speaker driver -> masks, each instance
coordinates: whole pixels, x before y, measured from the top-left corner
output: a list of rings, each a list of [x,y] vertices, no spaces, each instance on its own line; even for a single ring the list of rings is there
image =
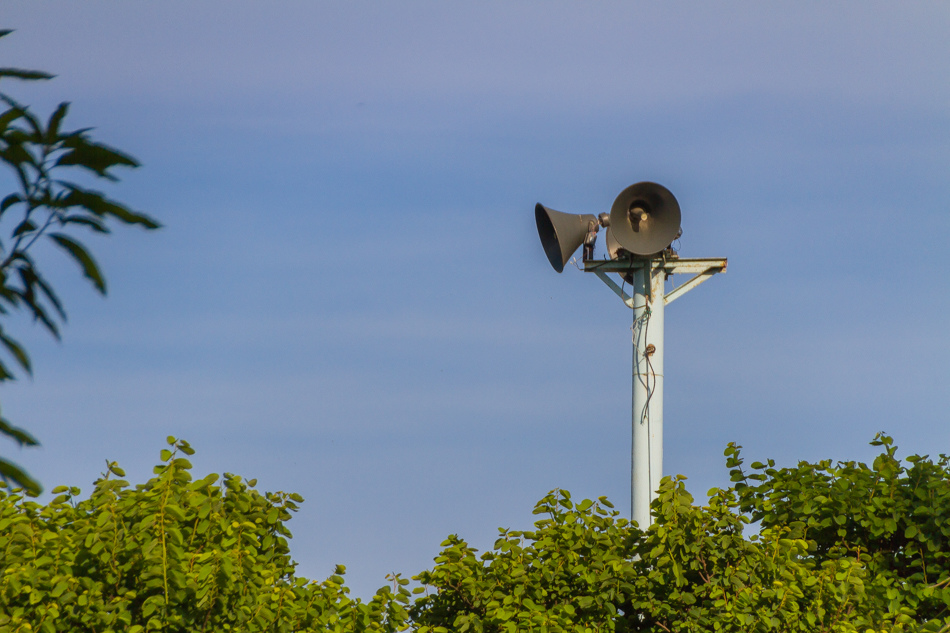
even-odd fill
[[[681,215],[679,205],[672,193],[661,185],[650,182],[640,182],[626,188],[616,199],[611,209],[610,224],[612,238],[625,250],[640,256],[649,256],[659,253],[668,247],[680,232]]]

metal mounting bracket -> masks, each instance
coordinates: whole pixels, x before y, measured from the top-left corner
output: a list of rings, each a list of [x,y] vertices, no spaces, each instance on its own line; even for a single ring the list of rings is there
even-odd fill
[[[622,274],[649,266],[653,270],[663,270],[667,276],[675,274],[694,274],[690,279],[664,295],[664,304],[669,304],[689,291],[706,281],[715,274],[726,272],[727,258],[691,258],[689,259],[629,259],[607,260],[584,260],[584,272],[592,272],[612,290],[630,308],[634,307],[633,299],[623,291],[622,287],[606,274],[610,272]]]

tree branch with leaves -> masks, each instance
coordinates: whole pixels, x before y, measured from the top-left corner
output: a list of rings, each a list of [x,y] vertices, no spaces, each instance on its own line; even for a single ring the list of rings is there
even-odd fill
[[[49,240],[78,264],[83,274],[100,294],[106,295],[106,280],[95,259],[76,234],[85,231],[108,235],[115,223],[137,225],[147,229],[160,228],[159,222],[76,181],[84,175],[116,183],[115,168],[140,166],[133,157],[90,138],[91,128],[68,131],[62,126],[70,105],[62,102],[45,122],[1,89],[11,80],[36,81],[53,79],[53,75],[42,71],[0,67],[0,125],[0,162],[13,172],[16,189],[0,201],[0,318],[22,309],[58,340],[61,326],[66,320],[66,312],[55,290],[40,272],[32,255],[32,248],[43,239]],[[16,378],[9,361],[28,374],[33,373],[29,355],[20,343],[8,335],[0,322],[0,345],[7,353],[7,359],[0,357],[0,383]],[[0,456],[0,478],[37,495],[41,489],[39,483],[18,465]],[[32,434],[0,417],[0,433],[21,446],[34,446],[39,443]],[[0,39],[10,34],[12,30],[0,30]]]

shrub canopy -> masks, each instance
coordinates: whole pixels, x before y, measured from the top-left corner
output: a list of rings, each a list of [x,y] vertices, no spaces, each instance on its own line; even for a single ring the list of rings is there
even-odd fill
[[[321,583],[297,577],[289,551],[287,522],[302,500],[297,494],[256,492],[254,483],[229,474],[192,479],[189,444],[171,437],[151,480],[131,488],[117,464],[111,462],[88,499],[77,501],[79,489],[62,487],[45,507],[14,491],[0,493],[0,631],[392,631],[410,629],[420,633],[545,631],[760,632],[950,632],[950,475],[947,456],[898,458],[891,438],[881,435],[872,443],[884,449],[872,464],[824,461],[777,469],[771,460],[744,470],[739,445],[725,449],[733,486],[711,491],[706,505],[696,505],[682,477],[665,478],[653,507],[656,522],[645,531],[619,516],[605,498],[575,502],[567,491],[554,490],[537,504],[534,530],[501,530],[492,550],[479,554],[457,535],[448,537],[432,569],[418,574],[412,592],[407,580],[395,575],[368,603],[349,597],[342,569]]]

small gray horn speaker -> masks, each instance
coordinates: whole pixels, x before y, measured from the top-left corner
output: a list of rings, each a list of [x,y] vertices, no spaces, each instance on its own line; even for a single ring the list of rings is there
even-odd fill
[[[542,245],[552,267],[559,273],[563,271],[564,266],[570,259],[573,253],[583,244],[592,223],[594,227],[598,227],[597,218],[592,214],[569,214],[550,209],[538,203],[535,209],[537,226]]]

